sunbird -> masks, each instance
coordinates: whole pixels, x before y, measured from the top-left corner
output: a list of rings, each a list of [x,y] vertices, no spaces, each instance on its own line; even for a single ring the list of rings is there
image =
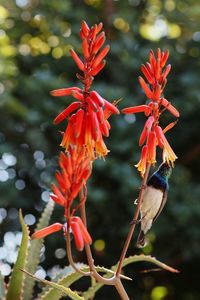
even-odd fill
[[[152,175],[149,179],[145,188],[141,202],[140,211],[140,220],[141,228],[138,237],[137,241],[136,246],[140,248],[144,247],[146,244],[145,236],[152,226],[152,223],[157,219],[165,205],[166,204],[169,188],[168,180],[170,176],[172,171],[172,167],[165,162],[159,166],[159,168]]]

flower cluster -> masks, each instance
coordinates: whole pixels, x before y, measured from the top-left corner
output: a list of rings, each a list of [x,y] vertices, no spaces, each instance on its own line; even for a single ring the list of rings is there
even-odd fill
[[[58,124],[65,119],[68,119],[68,124],[62,139],[61,146],[67,150],[71,144],[76,146],[81,149],[84,145],[91,160],[93,160],[97,157],[105,156],[108,152],[102,136],[108,137],[109,135],[110,125],[105,114],[105,110],[110,111],[110,114],[119,114],[119,110],[112,104],[101,96],[95,91],[89,91],[95,75],[96,75],[102,70],[105,65],[105,61],[104,59],[110,48],[108,45],[101,49],[105,41],[105,34],[102,30],[102,23],[92,26],[90,29],[84,20],[81,27],[80,36],[82,40],[83,59],[82,61],[72,48],[70,52],[77,66],[83,74],[77,74],[78,79],[83,83],[83,89],[76,87],[65,88],[54,90],[50,94],[54,96],[71,96],[76,100],[72,103],[54,119],[54,123]]]
[[[177,122],[170,123],[164,130],[160,127],[159,122],[160,115],[166,110],[167,110],[174,116],[178,118],[179,117],[179,113],[175,107],[166,99],[164,98],[163,93],[165,86],[167,82],[167,76],[171,68],[170,64],[165,67],[169,55],[169,51],[165,51],[161,52],[158,48],[156,55],[151,49],[149,56],[149,60],[146,64],[141,66],[141,71],[145,77],[146,81],[141,77],[139,77],[139,82],[148,100],[146,104],[127,108],[123,109],[123,113],[128,114],[143,112],[148,118],[145,124],[142,132],[140,137],[139,144],[142,148],[141,158],[139,162],[136,166],[143,177],[146,170],[147,163],[155,164],[156,160],[156,149],[158,145],[163,150],[163,161],[173,165],[173,164],[177,157],[172,149],[169,144],[165,136],[165,132],[171,129]]]
[[[78,208],[86,199],[86,195],[82,198],[78,205],[74,207],[72,207],[74,200],[80,191],[84,186],[86,190],[86,183],[91,173],[92,169],[91,163],[89,159],[85,154],[85,149],[78,149],[74,146],[70,146],[69,150],[66,154],[61,151],[59,162],[60,167],[61,171],[56,172],[56,178],[58,185],[52,184],[52,188],[53,194],[51,194],[51,197],[54,202],[64,207],[64,213],[66,220],[67,227],[60,223],[56,223],[49,226],[40,230],[35,232],[32,236],[34,238],[42,238],[54,232],[64,229],[65,235],[67,230],[71,230],[74,236],[76,247],[80,251],[84,249],[84,244],[90,244],[92,240],[88,232],[81,219],[74,215]]]
[[[70,146],[68,153],[61,152],[59,161],[59,165],[61,170],[56,172],[56,179],[59,187],[52,183],[52,190],[54,194],[51,195],[51,198],[58,204],[65,208],[65,214],[68,219],[70,212],[70,208],[74,199],[75,199],[82,187],[86,185],[87,180],[91,174],[92,168],[91,163],[89,159],[85,154],[85,150],[83,149],[81,150],[74,146]]]

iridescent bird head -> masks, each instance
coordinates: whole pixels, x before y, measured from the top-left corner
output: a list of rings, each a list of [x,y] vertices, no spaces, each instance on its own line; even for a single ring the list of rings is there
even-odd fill
[[[165,162],[161,164],[157,172],[164,178],[167,179],[169,178],[172,172],[172,167],[167,163]]]

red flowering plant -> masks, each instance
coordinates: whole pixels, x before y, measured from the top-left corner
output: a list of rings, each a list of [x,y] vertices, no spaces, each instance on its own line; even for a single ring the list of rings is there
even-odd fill
[[[169,164],[173,165],[177,157],[172,149],[169,144],[164,134],[173,127],[176,123],[176,121],[169,124],[166,128],[162,129],[159,123],[160,117],[165,110],[168,110],[174,117],[179,117],[179,113],[175,107],[166,99],[165,99],[163,94],[167,81],[167,76],[171,69],[171,65],[169,64],[165,67],[169,55],[169,51],[162,51],[158,48],[156,55],[151,49],[149,56],[149,60],[146,64],[141,66],[141,70],[145,77],[148,83],[141,77],[139,77],[139,82],[145,94],[148,99],[146,104],[132,107],[125,108],[121,111],[126,114],[133,114],[142,112],[148,117],[142,132],[140,136],[139,142],[139,146],[143,146],[142,151],[141,158],[139,162],[136,166],[143,177],[145,175],[147,163],[151,164],[155,164],[156,160],[156,149],[158,145],[163,151],[163,161]]]
[[[116,102],[112,104],[101,96],[95,91],[90,91],[91,86],[95,76],[102,70],[105,65],[105,58],[110,48],[108,45],[101,49],[105,41],[105,34],[102,30],[102,22],[89,28],[84,20],[81,27],[80,35],[82,42],[83,59],[82,61],[73,49],[69,50],[71,55],[80,70],[84,74],[77,74],[77,76],[83,84],[83,88],[73,87],[58,89],[51,92],[52,96],[70,96],[77,100],[72,103],[54,119],[54,124],[58,124],[66,119],[68,123],[62,139],[61,146],[65,148],[66,154],[61,153],[59,163],[62,172],[56,172],[56,177],[59,187],[53,184],[52,187],[53,195],[50,196],[56,203],[64,207],[67,228],[58,222],[33,234],[33,238],[40,238],[59,230],[64,229],[66,235],[71,228],[75,241],[77,250],[83,250],[85,244],[91,244],[91,238],[81,218],[74,215],[75,211],[84,203],[87,197],[86,188],[86,182],[90,175],[92,170],[92,163],[94,159],[107,155],[108,151],[102,136],[109,136],[110,125],[108,119],[111,114],[120,114],[116,106]],[[81,192],[80,201],[76,208],[71,208],[75,198]]]
[[[84,88],[71,87],[54,90],[50,93],[54,96],[72,96],[76,101],[72,103],[55,118],[54,122],[56,125],[65,119],[68,119],[68,124],[62,139],[61,146],[67,150],[71,144],[75,145],[79,148],[85,147],[91,160],[107,155],[108,151],[103,139],[103,136],[108,137],[109,135],[110,125],[105,114],[105,110],[107,110],[114,114],[119,114],[119,111],[116,106],[112,104],[101,96],[98,92],[90,89],[95,76],[105,67],[105,57],[109,51],[110,47],[108,44],[102,49],[101,49],[105,41],[105,34],[102,30],[102,22],[89,28],[87,24],[83,20],[81,28],[80,35],[82,42],[83,59],[80,58],[72,48],[70,53],[77,66],[82,73],[83,74],[77,74],[78,79],[82,82]]]
[[[70,146],[68,153],[61,152],[59,160],[59,163],[61,171],[56,173],[56,178],[58,185],[52,184],[52,188],[53,194],[51,194],[51,199],[56,203],[64,208],[64,216],[66,220],[66,224],[56,223],[51,225],[47,227],[35,232],[32,236],[32,238],[42,238],[54,232],[59,231],[63,229],[66,236],[67,231],[71,230],[73,234],[77,250],[82,251],[84,247],[84,244],[91,244],[92,240],[87,230],[80,217],[74,215],[77,210],[82,203],[86,200],[87,194],[86,182],[90,175],[92,170],[91,163],[87,156],[86,157],[84,153],[84,149],[78,151],[76,146]],[[79,192],[84,186],[85,192],[80,199],[80,203],[73,207],[74,201]]]
[[[156,55],[150,49],[149,58],[149,62],[141,66],[141,70],[147,82],[141,77],[139,77],[139,82],[147,98],[146,104],[142,105],[125,108],[121,111],[126,114],[133,114],[143,112],[147,118],[139,140],[139,144],[142,148],[141,159],[136,166],[142,177],[141,187],[138,198],[136,202],[137,205],[126,241],[120,258],[116,274],[120,274],[123,262],[127,252],[136,224],[137,224],[141,206],[148,178],[151,165],[155,165],[156,161],[156,153],[157,147],[162,148],[163,158],[163,162],[167,164],[169,167],[174,166],[174,161],[178,158],[169,144],[165,136],[165,133],[172,128],[177,122],[177,120],[168,124],[163,130],[159,124],[160,120],[160,117],[165,110],[168,110],[174,117],[179,118],[179,111],[165,98],[163,93],[167,82],[167,76],[171,70],[171,66],[170,64],[165,67],[169,54],[168,50],[163,52],[158,48]],[[160,210],[164,204],[162,201]],[[143,222],[149,221],[148,219]],[[148,215],[148,209],[146,213]]]
[[[142,188],[138,198],[138,202],[131,226],[118,263],[112,270],[96,267],[94,261],[90,247],[92,240],[87,228],[85,205],[87,197],[87,181],[91,174],[92,170],[92,165],[95,159],[108,155],[108,150],[104,142],[104,138],[109,136],[110,125],[108,121],[109,117],[113,114],[120,114],[116,106],[118,101],[111,103],[102,97],[97,91],[91,90],[91,86],[95,76],[102,70],[105,65],[104,59],[110,49],[108,45],[101,49],[105,41],[105,33],[101,32],[102,28],[102,22],[89,28],[87,24],[83,21],[81,26],[80,37],[82,41],[83,60],[80,58],[73,49],[70,52],[73,59],[82,73],[76,75],[83,85],[83,88],[75,87],[69,87],[55,90],[50,93],[54,96],[70,96],[75,100],[53,120],[56,125],[65,120],[67,121],[67,126],[62,138],[61,145],[66,151],[61,153],[59,159],[60,170],[55,173],[57,184],[52,184],[52,191],[51,198],[54,202],[63,207],[64,213],[65,223],[55,223],[37,231],[31,236],[36,239],[43,238],[52,233],[63,230],[66,241],[66,250],[68,259],[71,266],[82,276],[89,276],[94,278],[97,284],[113,285],[117,290],[121,299],[128,300],[129,298],[120,279],[129,279],[121,274],[121,272],[126,254],[138,219],[143,190]],[[140,137],[139,144],[142,148],[142,152],[141,159],[136,166],[143,177],[141,187],[145,185],[148,177],[150,166],[156,162],[156,150],[158,146],[163,150],[163,161],[173,165],[176,157],[165,136],[165,133],[174,126],[176,122],[172,122],[164,129],[161,128],[159,123],[161,114],[166,110],[172,113],[176,118],[180,115],[173,105],[165,99],[163,95],[163,91],[167,80],[166,78],[170,70],[170,65],[165,67],[168,56],[168,51],[162,52],[159,48],[155,57],[153,51],[150,52],[149,62],[143,65],[141,69],[148,83],[140,76],[139,81],[148,99],[146,104],[122,109],[125,114],[143,112],[148,117]],[[73,233],[76,249],[80,251],[85,249],[88,265],[87,270],[83,270],[74,263],[71,247],[71,233]],[[177,271],[149,257],[145,258],[146,261],[155,263],[172,272]],[[139,259],[134,256],[126,260],[125,264],[135,262]],[[84,299],[73,292],[72,299]],[[100,272],[107,272],[107,277],[101,275]],[[90,298],[94,296],[89,289]],[[100,287],[94,287],[94,292]],[[79,201],[76,199],[79,193]]]

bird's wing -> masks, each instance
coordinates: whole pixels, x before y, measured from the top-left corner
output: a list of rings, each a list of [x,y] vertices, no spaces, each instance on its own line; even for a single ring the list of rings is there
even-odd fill
[[[163,209],[165,205],[167,200],[168,192],[166,189],[163,193],[163,197],[162,200],[161,205],[156,215],[153,220],[154,223],[155,221],[158,217]]]

